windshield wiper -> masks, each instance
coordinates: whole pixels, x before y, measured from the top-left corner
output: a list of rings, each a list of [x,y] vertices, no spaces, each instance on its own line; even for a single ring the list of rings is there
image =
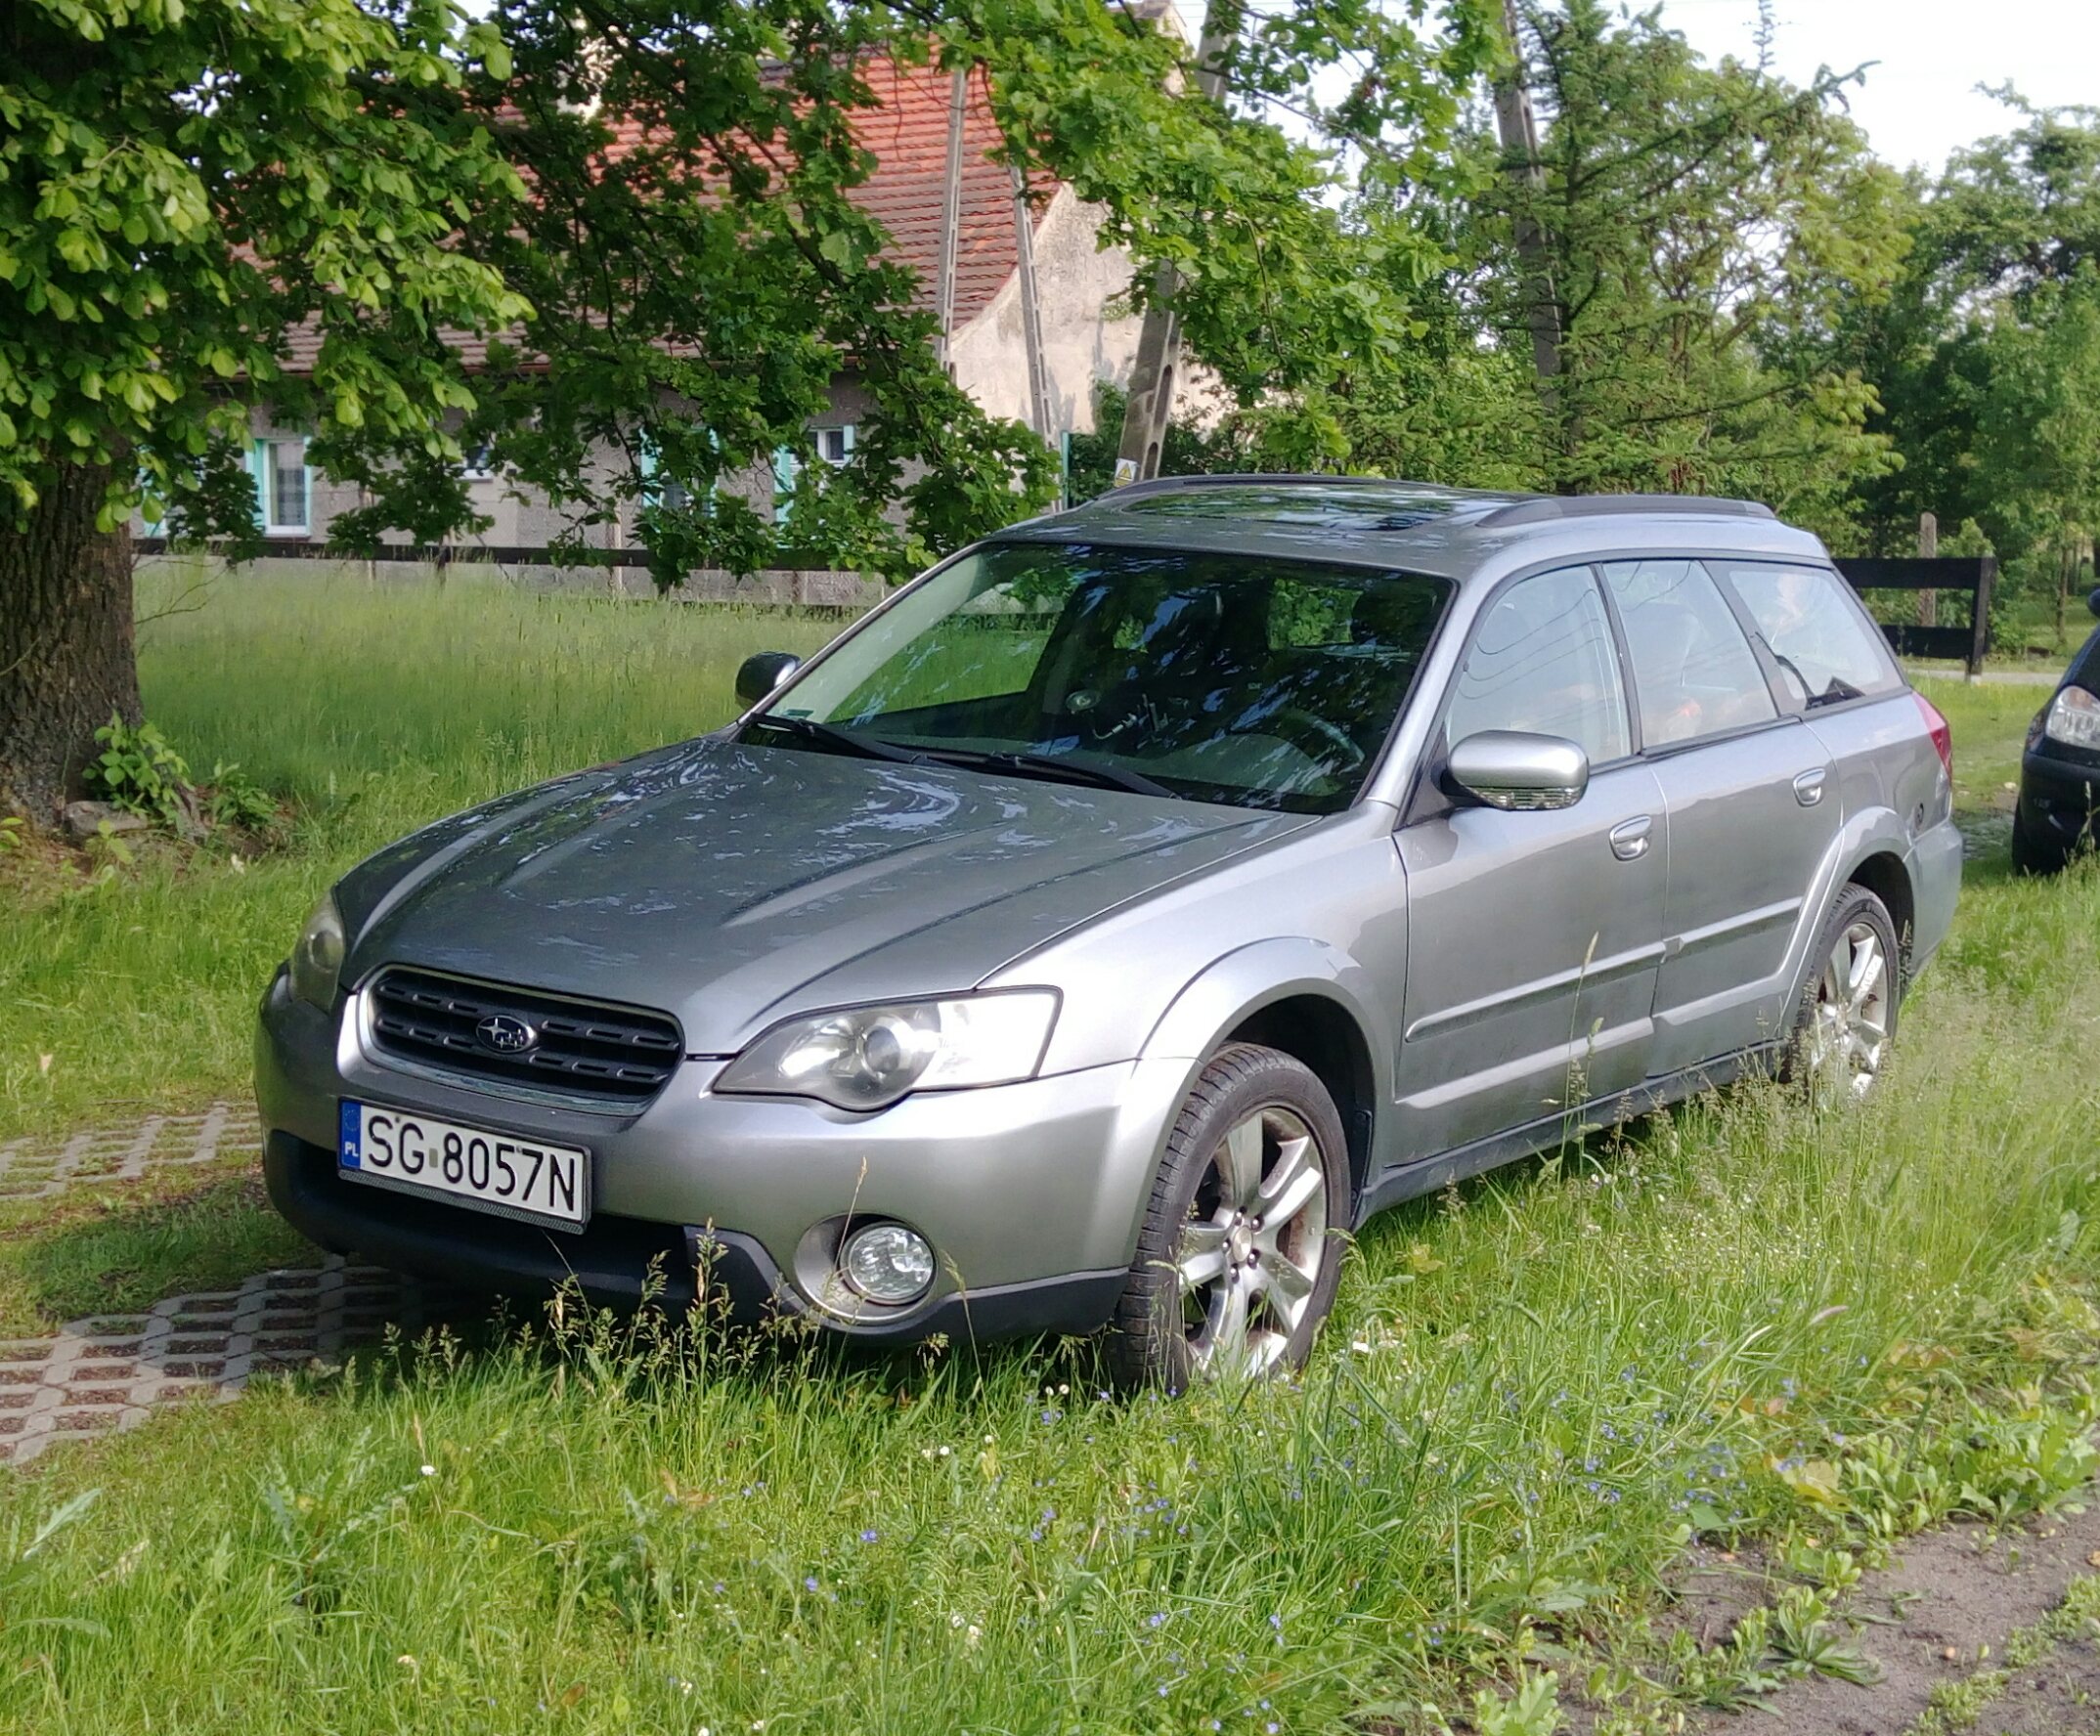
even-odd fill
[[[913,764],[924,763],[924,756],[880,738],[865,735],[831,724],[804,717],[765,714],[749,719],[744,729],[771,728],[833,751],[867,758]]]
[[[1006,771],[1101,788],[1113,788],[1151,796],[1173,798],[1176,792],[1150,777],[1118,767],[1075,760],[1061,756],[1022,751],[993,751],[937,748],[926,750],[931,757],[987,770]]]

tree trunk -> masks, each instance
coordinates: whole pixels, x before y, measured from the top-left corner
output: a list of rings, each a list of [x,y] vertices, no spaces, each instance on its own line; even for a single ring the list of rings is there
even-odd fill
[[[135,724],[141,716],[135,658],[131,537],[128,525],[108,533],[95,527],[110,473],[109,466],[63,466],[32,511],[19,516],[0,508],[0,811],[18,811],[39,826],[54,824],[60,804],[77,791],[80,768],[95,752],[93,732],[116,713]]]

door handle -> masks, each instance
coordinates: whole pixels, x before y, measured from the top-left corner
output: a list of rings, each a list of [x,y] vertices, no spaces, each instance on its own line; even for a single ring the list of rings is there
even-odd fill
[[[1610,830],[1608,837],[1613,853],[1619,860],[1632,861],[1641,858],[1648,851],[1653,816],[1641,815],[1619,823]]]
[[[1816,767],[1799,773],[1793,780],[1793,789],[1798,803],[1805,807],[1812,807],[1819,803],[1824,794],[1826,778],[1826,768]]]

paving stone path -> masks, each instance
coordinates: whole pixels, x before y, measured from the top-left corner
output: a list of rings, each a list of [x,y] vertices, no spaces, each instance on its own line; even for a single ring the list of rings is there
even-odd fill
[[[71,1323],[51,1337],[0,1341],[0,1464],[22,1464],[54,1442],[93,1438],[142,1422],[153,1409],[193,1397],[213,1402],[230,1400],[256,1374],[301,1367],[309,1360],[377,1339],[389,1324],[413,1331],[444,1316],[449,1296],[381,1270],[328,1257],[318,1269],[271,1271],[249,1278],[234,1290],[175,1296],[141,1314],[98,1317]]]
[[[0,1200],[45,1197],[74,1186],[140,1177],[152,1169],[199,1165],[229,1153],[260,1151],[260,1133],[252,1107],[218,1104],[200,1114],[149,1116],[134,1126],[86,1131],[59,1137],[27,1136],[0,1143]]]

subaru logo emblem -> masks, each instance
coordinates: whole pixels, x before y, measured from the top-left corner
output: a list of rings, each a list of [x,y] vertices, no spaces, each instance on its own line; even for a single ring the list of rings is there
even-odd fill
[[[485,1048],[501,1054],[520,1054],[533,1048],[539,1040],[539,1032],[530,1024],[519,1019],[503,1015],[494,1015],[480,1020],[475,1028],[476,1039]]]

